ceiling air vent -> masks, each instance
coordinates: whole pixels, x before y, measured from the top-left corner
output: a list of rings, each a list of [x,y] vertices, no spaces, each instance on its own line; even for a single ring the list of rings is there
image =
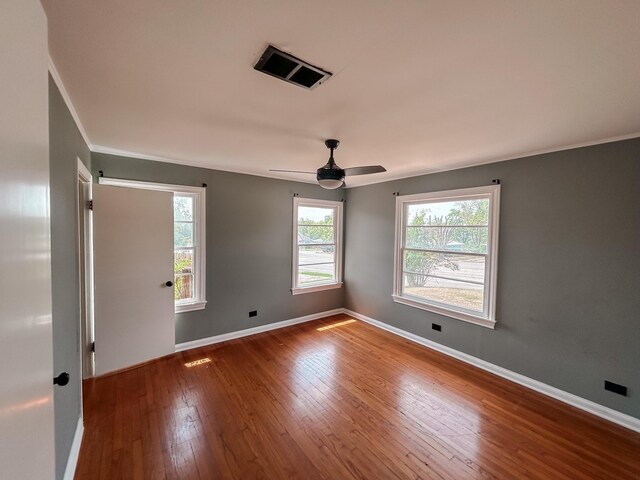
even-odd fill
[[[257,70],[298,86],[308,89],[313,89],[329,78],[332,74],[299,59],[274,47],[269,45],[260,58],[254,68]]]

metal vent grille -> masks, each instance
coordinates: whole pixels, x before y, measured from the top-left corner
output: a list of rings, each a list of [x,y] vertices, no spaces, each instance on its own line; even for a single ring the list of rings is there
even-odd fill
[[[312,89],[321,84],[333,74],[323,70],[299,59],[274,47],[269,45],[260,58],[254,67],[257,70],[272,76],[306,89]]]

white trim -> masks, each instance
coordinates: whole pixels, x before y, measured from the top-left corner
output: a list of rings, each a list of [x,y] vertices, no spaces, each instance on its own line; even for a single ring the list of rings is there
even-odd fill
[[[394,302],[402,304],[423,310],[432,312],[441,315],[460,320],[488,328],[495,329],[495,321],[478,317],[474,315],[467,314],[461,311],[450,310],[450,309],[443,307],[442,308],[433,304],[427,304],[418,300],[413,300],[406,296],[399,296],[394,294],[392,297]]]
[[[398,303],[428,311],[485,327],[494,328],[495,324],[498,246],[500,198],[500,185],[493,185],[442,191],[428,192],[410,195],[396,196],[394,255],[393,301]],[[484,312],[478,313],[456,306],[405,295],[403,293],[403,266],[405,242],[405,227],[408,205],[432,201],[472,200],[477,198],[488,198],[490,205],[488,224],[488,250],[486,255],[484,286]]]
[[[78,175],[83,181],[88,182],[92,182],[92,175],[88,169],[84,164],[78,156],[77,158],[77,163]]]
[[[332,310],[256,327],[182,343],[176,345],[175,351],[179,352],[227,341],[311,321],[338,314],[345,314],[416,343],[513,382],[574,407],[616,424],[640,433],[640,419],[628,415],[559,389],[462,352],[366,316],[345,308],[339,308]]]
[[[336,283],[326,284],[300,288],[292,288],[291,291],[292,295],[297,295],[301,294],[317,292],[321,291],[341,288],[343,286],[343,282],[338,282]]]
[[[52,59],[49,55],[48,64],[48,69],[71,115],[74,120],[76,125],[88,148],[93,152],[93,146],[83,126],[79,116],[72,102],[69,94],[65,87]]]
[[[341,201],[312,199],[299,197],[293,197],[292,234],[292,286],[291,291],[292,295],[310,293],[337,288],[341,288],[343,284],[342,280],[343,274],[342,268],[343,236],[343,202]],[[302,287],[298,286],[298,210],[299,206],[334,208],[334,226],[335,264],[335,282],[325,284]]]
[[[79,285],[86,287],[79,293],[84,300],[85,311],[80,311],[80,332],[85,335],[80,334],[81,379],[93,377],[95,373],[94,357],[87,346],[94,341],[94,285],[93,262],[93,236],[92,211],[86,206],[79,203],[80,197],[80,184],[87,186],[82,196],[85,202],[92,200],[92,192],[93,178],[90,172],[78,156],[76,160],[77,170],[76,195],[78,202],[77,208],[78,242],[79,263],[83,268],[79,269],[79,277],[84,271],[84,278],[79,278]],[[82,383],[80,400],[81,410],[83,406],[82,397]]]
[[[604,138],[598,140],[582,142],[564,146],[552,147],[547,149],[543,149],[491,158],[490,159],[465,162],[454,166],[446,166],[441,168],[420,170],[408,173],[402,173],[394,175],[373,176],[369,176],[357,185],[346,186],[345,188],[357,188],[369,185],[388,182],[403,179],[446,172],[506,161],[520,159],[540,155],[599,145],[638,138],[640,138],[640,131],[628,134]]]
[[[287,320],[268,324],[228,333],[204,338],[182,343],[176,344],[175,351],[179,352],[192,349],[210,345],[230,340],[244,337],[303,323],[334,315],[345,313],[344,308],[340,308],[331,310],[308,315]]]
[[[196,161],[172,158],[161,156],[108,147],[99,145],[91,145],[91,152],[124,157],[168,163],[188,166],[226,172],[283,180],[302,183],[317,184],[314,175],[313,180],[297,179],[292,179],[291,176],[274,174],[263,172],[256,172],[249,169],[233,169],[226,166],[212,164],[200,161]]]
[[[346,185],[345,189],[354,188],[397,180],[451,171],[483,165],[547,154],[632,139],[640,137],[640,131],[632,133],[562,146],[506,155],[482,160],[474,160],[453,166],[446,166],[441,168],[420,170],[407,173],[402,173],[394,175],[388,172],[380,176],[371,175],[365,179],[359,180],[358,185]],[[92,145],[88,143],[92,152],[148,160],[191,166],[213,170],[223,171],[303,183],[317,184],[316,180],[294,179],[290,176],[251,171],[250,169],[230,169],[226,167],[213,165],[205,162],[171,158],[157,155],[146,154],[134,151],[114,148],[102,145]]]
[[[199,193],[203,191],[205,187],[197,187],[185,185],[170,184],[123,179],[104,177],[99,177],[98,182],[100,184],[115,186],[161,191],[172,192],[178,191],[189,193]]]
[[[175,313],[183,313],[193,311],[201,310],[205,309],[207,303],[206,299],[202,301],[198,301],[181,303],[175,303]]]
[[[194,195],[194,233],[196,257],[195,265],[196,269],[195,282],[195,301],[175,304],[175,313],[181,313],[205,309],[207,303],[206,298],[206,188],[183,185],[169,184],[122,179],[103,177],[99,177],[98,182],[105,185],[167,192]]]
[[[347,309],[343,309],[344,313],[355,318],[419,344],[501,377],[547,396],[634,431],[640,432],[640,419],[628,415],[538,381],[462,352],[366,316]]]
[[[73,480],[76,471],[84,430],[83,420],[80,416],[78,419],[77,425],[68,458],[63,477],[63,480]]]

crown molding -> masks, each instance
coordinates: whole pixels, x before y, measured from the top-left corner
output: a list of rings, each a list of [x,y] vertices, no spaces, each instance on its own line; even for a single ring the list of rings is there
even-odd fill
[[[84,140],[91,152],[155,161],[248,175],[277,179],[294,182],[316,184],[315,177],[313,180],[293,179],[290,176],[256,172],[249,169],[231,169],[224,166],[211,165],[204,162],[166,157],[92,144],[59,74],[59,73],[50,55],[49,58],[49,71],[63,98]],[[382,178],[376,177],[353,186],[347,185],[346,188],[355,188],[397,180],[439,173],[506,161],[586,147],[632,139],[640,137],[640,131],[633,133],[585,142],[509,155],[485,160],[465,162],[456,166],[437,169],[427,169],[395,175],[386,175]]]
[[[172,158],[126,150],[113,148],[100,145],[91,145],[90,149],[92,153],[99,153],[131,158],[183,165],[211,170],[255,176],[283,180],[292,182],[303,183],[316,184],[314,175],[313,181],[297,180],[291,178],[284,175],[275,175],[263,173],[258,173],[250,170],[234,169],[208,164],[203,162],[181,159]]]
[[[506,161],[586,147],[626,140],[640,138],[640,131],[634,133],[592,141],[557,147],[480,161],[474,161],[449,168],[429,169],[403,174],[385,176],[379,180],[375,179],[352,186],[347,185],[346,188],[355,188],[397,180],[439,173]],[[91,152],[101,153],[140,159],[164,162],[201,168],[283,180],[303,183],[316,184],[315,178],[309,181],[298,179],[293,179],[288,176],[263,173],[257,173],[251,170],[233,169],[190,160],[178,159],[113,148],[99,145],[90,145]]]
[[[74,120],[79,131],[85,142],[90,150],[92,149],[92,144],[76,110],[72,102],[69,94],[64,85],[57,69],[50,55],[48,56],[48,68],[51,75],[71,115]]]
[[[354,186],[347,186],[347,188],[355,188],[397,180],[450,171],[506,161],[519,159],[539,155],[553,153],[580,148],[610,143],[637,138],[640,138],[640,130],[638,132],[591,141],[584,142],[563,146],[555,147],[500,157],[494,158],[488,160],[472,161],[455,166],[438,169],[427,169],[410,173],[387,176],[384,179],[367,181]]]

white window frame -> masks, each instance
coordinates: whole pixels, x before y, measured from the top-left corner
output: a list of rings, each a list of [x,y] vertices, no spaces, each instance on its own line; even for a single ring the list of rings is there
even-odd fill
[[[170,192],[178,195],[185,194],[194,198],[194,246],[197,253],[194,263],[194,299],[175,302],[175,313],[180,313],[205,309],[207,303],[206,298],[206,188],[189,186],[157,183],[112,178],[100,177],[98,182],[105,185],[134,188],[149,190]]]
[[[500,185],[486,186],[402,196],[396,196],[396,208],[394,276],[393,292],[392,297],[395,302],[454,318],[489,328],[495,328],[495,323],[498,247],[500,196]],[[484,312],[480,313],[461,307],[420,298],[403,293],[403,258],[405,243],[405,226],[408,205],[429,202],[459,201],[489,198],[489,214],[487,252],[485,256],[484,301]]]
[[[292,286],[291,293],[294,295],[322,291],[332,289],[341,288],[343,284],[342,277],[343,235],[343,202],[339,201],[322,200],[294,197],[293,200],[293,222],[292,267]],[[298,252],[298,209],[300,206],[304,207],[327,208],[334,208],[334,213],[335,269],[336,282],[304,287],[299,287],[298,282],[299,259]]]

